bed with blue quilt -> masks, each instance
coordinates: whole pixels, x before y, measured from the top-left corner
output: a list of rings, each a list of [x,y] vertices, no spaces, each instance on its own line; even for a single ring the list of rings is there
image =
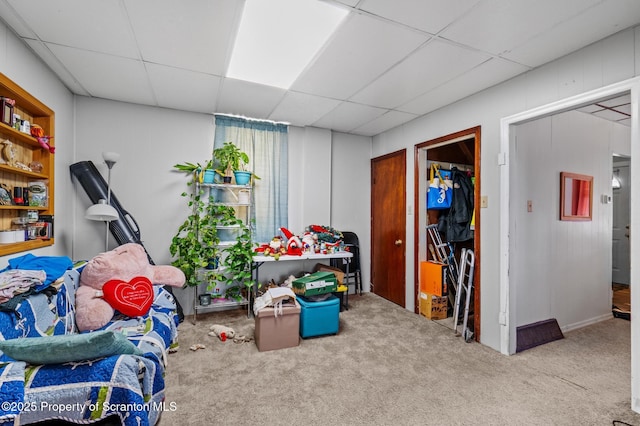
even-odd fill
[[[164,374],[168,352],[177,346],[177,332],[178,318],[173,295],[160,286],[154,286],[155,300],[148,314],[135,318],[125,317],[117,313],[113,320],[102,329],[125,335],[127,340],[137,348],[133,354],[119,354],[78,360],[72,362],[40,364],[18,361],[0,351],[0,425],[22,425],[51,420],[63,420],[71,423],[89,424],[117,416],[122,424],[127,426],[156,425],[163,411],[176,408],[165,402],[164,391]],[[79,271],[69,268],[57,285],[24,298],[14,306],[0,310],[0,340],[50,336],[78,335],[74,320],[74,297],[79,281]]]

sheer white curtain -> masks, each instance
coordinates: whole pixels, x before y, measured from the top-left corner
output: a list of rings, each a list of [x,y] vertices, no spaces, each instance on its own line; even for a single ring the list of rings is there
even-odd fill
[[[215,115],[215,132],[214,149],[222,146],[224,142],[232,142],[240,149],[248,154],[250,162],[246,168],[260,178],[256,180],[253,193],[255,206],[252,212],[252,217],[255,222],[255,231],[252,238],[257,242],[268,242],[276,235],[280,235],[280,227],[288,227],[288,126],[283,124],[248,119],[223,115]]]

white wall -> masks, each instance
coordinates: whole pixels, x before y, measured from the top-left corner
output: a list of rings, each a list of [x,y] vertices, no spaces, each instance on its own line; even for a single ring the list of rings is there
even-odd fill
[[[76,161],[92,161],[107,181],[107,168],[102,158],[102,151],[113,151],[120,154],[120,159],[112,168],[111,187],[119,202],[135,219],[140,227],[142,240],[153,260],[158,264],[170,262],[169,244],[175,232],[188,214],[187,200],[180,195],[187,190],[188,175],[174,170],[173,165],[185,162],[203,162],[211,156],[214,134],[214,121],[211,115],[193,113],[78,96],[76,100]],[[84,220],[84,212],[91,203],[81,186],[77,184],[75,189],[77,200],[75,212],[76,218],[76,242],[73,256],[77,259],[88,259],[105,249],[105,228],[103,223]],[[114,239],[110,236],[110,249],[116,246]]]
[[[91,160],[104,172],[99,153],[107,149],[119,151],[123,157],[113,170],[113,186],[121,202],[141,224],[144,240],[156,262],[168,261],[168,240],[186,212],[180,198],[182,178],[173,174],[171,167],[174,163],[207,157],[210,144],[189,144],[193,140],[213,141],[213,120],[208,116],[77,97],[77,108],[69,92],[54,76],[4,25],[0,24],[0,70],[50,107],[56,112],[56,244],[35,254],[71,254],[76,258],[87,258],[101,250],[103,234],[100,224],[87,224],[81,214],[88,203],[71,186],[68,167],[74,161]],[[407,148],[407,164],[412,164],[413,148],[415,144],[477,125],[482,125],[482,195],[488,197],[488,208],[481,210],[482,222],[481,306],[482,318],[481,342],[499,350],[499,242],[496,236],[500,221],[498,199],[500,190],[497,157],[499,150],[499,119],[503,117],[635,76],[640,68],[640,32],[631,28],[540,68],[375,137],[370,154],[374,157]],[[407,247],[413,247],[413,217],[407,214]],[[413,256],[407,256],[407,283],[413,282]],[[413,200],[413,184],[407,184],[407,200]],[[408,284],[406,299],[413,300],[413,287]],[[346,187],[333,184],[332,191],[347,191]],[[412,182],[413,169],[408,168],[407,182]],[[357,219],[369,223],[369,215]],[[300,167],[310,166],[302,160]]]
[[[333,143],[331,179],[331,225],[335,228],[342,231],[349,231],[357,233],[360,245],[361,257],[362,290],[366,292],[370,291],[370,276],[371,226],[370,222],[371,210],[371,138],[339,133],[333,133]]]
[[[407,164],[413,164],[413,147],[418,143],[478,125],[482,127],[481,181],[482,195],[488,198],[488,207],[480,210],[482,231],[481,236],[481,343],[500,351],[500,326],[498,321],[500,305],[500,244],[498,236],[500,225],[499,197],[500,191],[500,169],[497,161],[500,148],[500,119],[545,104],[633,77],[640,68],[640,36],[637,29],[628,29],[532,71],[458,102],[428,114],[373,138],[372,156],[379,156],[403,148],[407,148]],[[407,215],[407,247],[413,247],[413,218]],[[413,282],[413,256],[407,256],[407,283]],[[407,199],[412,201],[414,194],[413,184],[408,184],[407,189]],[[407,286],[406,300],[413,300],[413,286]],[[407,182],[413,182],[413,171],[410,167],[407,171]]]
[[[613,151],[623,149],[628,155],[630,146],[630,127],[625,126],[575,111],[571,111],[515,126],[515,143],[510,149],[511,194],[510,271],[511,291],[515,293],[515,305],[516,327],[551,318],[556,318],[564,332],[611,316],[611,302],[612,204],[601,203],[601,195],[612,196],[611,177]],[[564,171],[593,176],[593,216],[591,221],[572,222],[559,220],[559,201],[560,195],[559,174]],[[532,211],[528,213],[528,201],[531,201]]]
[[[73,162],[74,148],[73,142],[74,136],[73,96],[45,65],[36,58],[32,52],[0,21],[0,71],[50,108],[55,112],[55,144],[56,148],[55,159],[55,221],[54,225],[55,239],[55,245],[33,251],[34,255],[53,256],[70,255],[72,248],[73,218],[71,212],[71,203],[75,196],[69,184],[69,177],[68,166]],[[25,254],[18,253],[0,258],[0,268],[4,268],[8,259]]]
[[[331,193],[331,130],[310,127],[302,128],[290,127],[289,144],[297,146],[296,155],[289,158],[290,166],[293,170],[289,175],[290,181],[295,182],[298,189],[296,197],[290,197],[289,210],[290,222],[292,226],[291,232],[301,233],[305,226],[312,224],[330,225],[331,215],[331,205],[330,201]]]
[[[212,115],[194,113],[77,96],[76,101],[76,161],[91,160],[107,180],[107,168],[101,157],[102,151],[116,151],[122,156],[112,170],[112,189],[121,205],[135,218],[141,230],[142,241],[156,264],[169,264],[172,259],[168,250],[172,238],[188,213],[186,199],[179,195],[187,189],[187,175],[173,170],[173,164],[187,162],[202,162],[209,157],[213,144],[215,124]],[[367,243],[369,208],[369,159],[371,138],[336,134],[324,129],[291,127],[289,133],[289,229],[298,235],[310,224],[330,225],[338,229],[344,224],[363,234],[363,240]],[[76,184],[77,201],[74,211],[77,229],[73,257],[87,259],[104,250],[105,224],[84,220],[84,212],[91,202],[80,185]],[[359,158],[349,169],[356,174],[359,197],[357,208],[349,210],[347,217],[338,213],[339,222],[333,223],[337,203],[349,203],[351,188],[336,179],[332,171],[345,165],[340,158],[332,158],[332,151]],[[311,270],[316,262],[281,262],[262,266],[260,270],[260,282],[272,278],[282,282],[288,275]],[[187,314],[191,313],[191,289],[175,292]],[[110,235],[110,247],[117,245]],[[331,161],[337,161],[339,165],[333,166]]]

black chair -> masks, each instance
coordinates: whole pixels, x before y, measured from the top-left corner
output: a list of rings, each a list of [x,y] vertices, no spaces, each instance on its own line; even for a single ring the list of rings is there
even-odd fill
[[[345,272],[345,282],[351,283],[352,278],[355,285],[355,294],[362,294],[361,270],[360,265],[360,261],[359,240],[357,235],[353,232],[343,231],[343,241],[345,245],[354,256],[350,259],[331,259],[331,265],[340,269]],[[347,273],[347,261],[348,265],[348,276]]]

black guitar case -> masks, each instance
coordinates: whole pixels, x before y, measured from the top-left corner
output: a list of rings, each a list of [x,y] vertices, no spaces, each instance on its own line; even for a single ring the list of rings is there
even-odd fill
[[[110,197],[110,203],[118,213],[119,219],[109,222],[109,229],[118,244],[135,243],[140,244],[145,250],[150,264],[155,265],[153,261],[142,242],[140,230],[137,223],[130,213],[123,208],[112,190]],[[92,203],[95,204],[101,199],[107,200],[108,194],[108,185],[95,166],[91,161],[82,161],[70,165],[70,169],[71,175],[77,179],[89,197]],[[181,323],[184,318],[183,309],[176,298],[177,311]],[[166,290],[173,294],[172,287],[165,286]]]

